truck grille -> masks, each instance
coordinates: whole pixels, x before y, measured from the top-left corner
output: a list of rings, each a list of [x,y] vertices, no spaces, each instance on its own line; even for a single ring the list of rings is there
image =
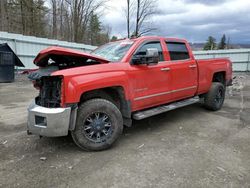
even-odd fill
[[[36,104],[40,105],[40,106],[53,108],[60,107],[61,101],[61,87],[62,79],[61,77],[53,76],[45,76],[47,77],[42,77],[40,81],[40,91],[39,95],[36,99]]]

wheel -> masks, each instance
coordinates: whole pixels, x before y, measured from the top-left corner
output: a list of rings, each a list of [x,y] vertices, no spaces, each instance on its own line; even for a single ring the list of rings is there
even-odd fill
[[[209,109],[210,110],[215,111],[221,109],[222,106],[224,102],[225,94],[225,86],[221,83],[217,82],[213,82],[211,87],[209,91],[204,97],[204,104],[205,108]]]
[[[112,145],[117,139],[123,130],[123,120],[122,115],[119,109],[114,104],[109,101],[105,99],[91,99],[81,104],[78,110],[77,118],[76,123],[75,130],[71,132],[72,137],[75,143],[81,148],[85,150],[93,150],[95,151],[107,149],[112,146]]]

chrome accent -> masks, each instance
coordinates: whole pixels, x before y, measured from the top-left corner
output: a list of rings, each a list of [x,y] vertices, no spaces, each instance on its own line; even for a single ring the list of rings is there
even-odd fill
[[[134,101],[142,100],[145,99],[158,96],[164,95],[177,92],[191,89],[197,88],[197,86],[190,86],[192,87],[183,88],[175,90],[165,92],[159,93],[154,94],[140,97],[135,98]]]
[[[198,66],[194,64],[195,65],[189,65],[189,68],[196,68]]]
[[[70,107],[64,108],[48,108],[37,105],[36,105],[34,99],[29,106],[28,109],[28,117],[27,130],[31,133],[37,135],[51,137],[64,136],[68,135],[71,113],[71,109]],[[44,123],[40,124],[39,125],[36,121],[36,117],[43,118],[44,118]]]
[[[161,71],[169,71],[171,69],[167,67],[164,68],[161,68]]]
[[[155,115],[169,111],[182,107],[196,103],[200,101],[200,100],[198,96],[191,98],[176,102],[161,106],[160,106],[153,108],[142,111],[137,112],[133,114],[133,118],[137,120],[140,120]]]
[[[173,60],[169,60],[165,62],[171,63],[182,62],[192,61],[191,60],[193,59],[189,58],[187,59]]]
[[[139,88],[134,90],[136,91],[134,92],[140,92],[148,90],[148,88]]]

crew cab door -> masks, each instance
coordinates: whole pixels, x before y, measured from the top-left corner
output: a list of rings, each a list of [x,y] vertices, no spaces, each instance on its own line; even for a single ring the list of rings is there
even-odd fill
[[[198,68],[196,62],[193,57],[193,55],[188,51],[191,49],[188,49],[186,43],[182,42],[170,42],[166,41],[165,43],[169,55],[170,61],[168,62],[170,70],[169,72],[171,76],[171,84],[172,100],[174,101],[194,96],[197,90],[197,86],[198,86],[197,82],[198,78]]]
[[[168,73],[167,62],[165,61],[163,56],[162,45],[165,44],[160,41],[148,41],[141,44],[134,53],[134,55],[145,55],[147,49],[152,48],[157,48],[159,55],[159,60],[158,64],[154,65],[130,65],[130,70],[129,72],[131,83],[133,90],[133,99],[132,106],[133,110],[138,110],[143,109],[157,105],[161,104],[166,103],[171,100],[171,94],[169,93],[170,87],[170,76]]]

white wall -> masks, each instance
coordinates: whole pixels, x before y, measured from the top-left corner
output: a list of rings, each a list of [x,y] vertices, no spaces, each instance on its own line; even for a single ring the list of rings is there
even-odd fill
[[[33,61],[35,57],[41,50],[46,48],[50,46],[59,46],[78,50],[83,51],[90,51],[96,48],[96,46],[87,45],[83,44],[63,41],[55,40],[44,38],[39,38],[30,36],[26,36],[18,34],[14,34],[5,32],[0,32],[0,43],[8,43],[12,49],[18,56],[21,60],[25,66],[25,69],[30,69],[35,68]],[[215,58],[220,57],[225,57],[230,59],[233,63],[233,71],[250,71],[250,49],[233,49],[231,50],[223,50],[201,51],[194,51],[194,54],[197,59]]]
[[[228,50],[221,50],[203,51],[194,51],[195,58],[199,59],[216,58],[229,58],[233,63],[233,71],[250,71],[250,49],[232,49]]]
[[[24,70],[25,69],[32,69],[37,67],[33,64],[33,61],[36,55],[42,50],[50,46],[57,46],[69,48],[87,52],[91,51],[97,47],[95,46],[87,45],[83,44],[70,42],[55,40],[45,38],[41,38],[30,36],[26,36],[18,34],[14,34],[5,32],[0,32],[0,44],[3,43],[8,43],[8,44],[17,55],[25,66]]]

